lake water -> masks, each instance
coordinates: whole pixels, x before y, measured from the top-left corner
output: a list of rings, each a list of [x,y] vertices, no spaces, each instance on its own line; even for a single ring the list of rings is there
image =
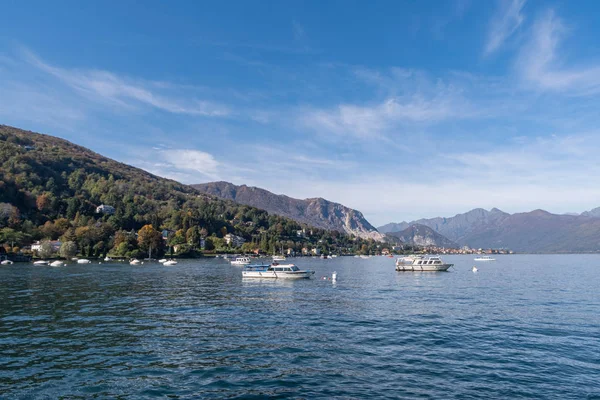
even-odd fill
[[[447,273],[395,272],[392,258],[294,259],[299,266],[316,270],[315,279],[295,281],[242,281],[240,269],[222,260],[183,261],[173,268],[152,264],[134,267],[129,265],[71,265],[61,268],[15,265],[0,268],[0,398],[124,398],[308,398],[511,398],[600,399],[600,255],[516,255],[497,257],[497,262],[475,263],[472,256],[444,257],[456,266]],[[339,272],[336,284],[320,278],[335,271]],[[478,273],[470,270],[477,263]]]

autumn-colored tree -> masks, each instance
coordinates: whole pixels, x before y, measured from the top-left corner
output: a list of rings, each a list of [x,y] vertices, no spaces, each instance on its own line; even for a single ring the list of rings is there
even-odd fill
[[[40,194],[42,195],[37,196],[36,203],[37,210],[44,211],[50,207],[51,201],[50,196],[46,193]]]
[[[162,237],[161,233],[154,229],[152,225],[148,224],[142,227],[138,232],[138,238],[137,238],[140,249],[146,252],[151,248],[156,250],[162,248]]]

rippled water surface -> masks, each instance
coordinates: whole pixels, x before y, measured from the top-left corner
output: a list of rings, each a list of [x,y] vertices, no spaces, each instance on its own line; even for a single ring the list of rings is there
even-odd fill
[[[499,256],[496,263],[476,263],[471,256],[445,257],[457,266],[448,273],[394,272],[393,259],[376,257],[370,259],[338,258],[333,260],[295,259],[297,265],[316,270],[315,279],[296,281],[242,281],[240,269],[221,260],[183,261],[173,268],[149,263],[139,266],[111,264],[95,265],[71,265],[61,268],[16,265],[0,267],[0,397],[5,398],[194,398],[262,398],[266,396],[302,398],[515,398],[600,399],[600,255],[532,256]],[[321,279],[337,270],[337,283]],[[470,271],[477,264],[480,272]]]

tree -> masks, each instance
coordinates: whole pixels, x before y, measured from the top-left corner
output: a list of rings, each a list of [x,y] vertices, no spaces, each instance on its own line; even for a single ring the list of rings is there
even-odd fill
[[[40,248],[38,252],[39,257],[43,258],[47,258],[52,256],[54,254],[54,250],[50,241],[43,241],[40,246]]]
[[[151,248],[156,250],[162,248],[162,237],[161,233],[154,229],[152,225],[148,224],[142,227],[138,232],[138,244],[141,249],[146,252]]]
[[[62,244],[59,251],[60,256],[66,259],[69,259],[73,257],[77,254],[77,246],[75,242],[71,241],[66,241],[68,242],[62,243]]]

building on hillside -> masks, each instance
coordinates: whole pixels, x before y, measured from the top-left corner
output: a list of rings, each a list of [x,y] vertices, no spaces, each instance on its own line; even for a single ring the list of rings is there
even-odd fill
[[[59,251],[62,244],[63,243],[57,240],[53,240],[55,241],[49,241],[52,247],[52,250],[55,252]],[[31,250],[33,251],[37,251],[41,250],[41,248],[42,242],[38,241],[37,241],[31,245]]]
[[[295,252],[293,248],[289,248],[286,250],[286,254],[289,256],[295,256]]]
[[[381,254],[384,255],[389,255],[390,253],[389,249],[388,248],[384,248],[381,250]]]
[[[321,252],[319,248],[313,248],[312,250],[312,254],[318,256],[322,253]]]
[[[113,215],[115,212],[115,208],[111,206],[102,204],[96,208],[96,213],[100,214]]]
[[[230,234],[225,234],[224,239],[228,245],[230,245],[234,247],[238,247],[245,243],[246,241],[244,238],[236,235]]]
[[[300,230],[297,230],[296,233],[297,237],[303,238],[306,237],[306,233],[304,229]]]
[[[302,255],[308,255],[309,253],[309,249],[307,247],[303,247],[301,251],[302,251]]]

